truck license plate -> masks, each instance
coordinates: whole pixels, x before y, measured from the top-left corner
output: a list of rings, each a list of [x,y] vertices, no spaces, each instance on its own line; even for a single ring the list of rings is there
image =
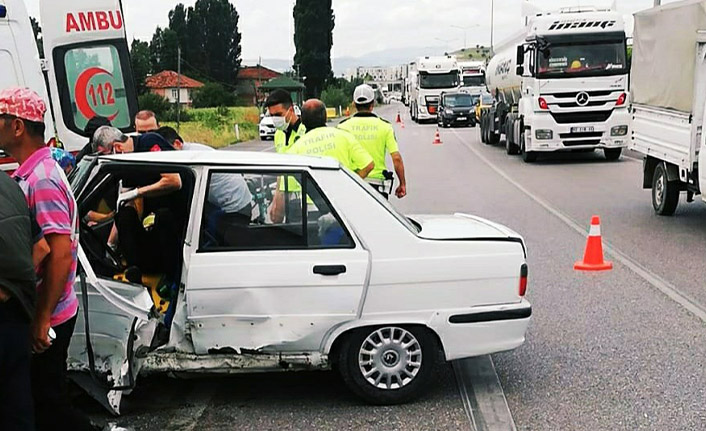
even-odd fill
[[[592,126],[588,126],[584,127],[573,127],[570,129],[571,133],[579,133],[594,132],[594,127]]]

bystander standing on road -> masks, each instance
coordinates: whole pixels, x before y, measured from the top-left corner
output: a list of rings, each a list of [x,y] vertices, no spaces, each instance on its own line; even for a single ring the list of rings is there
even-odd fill
[[[23,191],[31,213],[35,218],[49,246],[49,254],[38,268],[37,304],[31,328],[32,347],[34,352],[31,367],[36,426],[38,430],[56,429],[58,423],[66,429],[80,430],[94,429],[89,420],[70,406],[66,389],[66,363],[68,349],[74,329],[78,307],[78,301],[73,288],[77,264],[78,234],[77,207],[64,173],[52,158],[50,149],[44,144],[44,115],[47,107],[41,97],[31,90],[24,88],[10,88],[0,92],[0,147],[17,160],[20,165],[13,176]],[[56,337],[50,340],[50,328]]]
[[[393,128],[389,122],[377,116],[373,111],[375,100],[375,92],[372,87],[364,84],[355,88],[353,98],[357,111],[354,116],[343,120],[338,127],[349,132],[354,135],[360,144],[374,159],[375,167],[367,179],[377,189],[387,197],[387,193],[384,186],[386,165],[386,155],[390,154],[399,184],[394,194],[401,199],[407,195],[405,169]]]
[[[36,298],[36,279],[32,257],[32,236],[29,210],[24,196],[18,185],[6,175],[0,175],[0,430],[34,430],[34,412],[31,389],[30,367],[31,359],[31,348],[30,325],[34,314]]]
[[[270,94],[265,103],[269,113],[273,118],[273,122],[276,128],[274,139],[274,144],[276,152],[281,153],[285,152],[306,133],[306,128],[297,114],[294,109],[294,105],[290,93],[282,89],[277,89]]]

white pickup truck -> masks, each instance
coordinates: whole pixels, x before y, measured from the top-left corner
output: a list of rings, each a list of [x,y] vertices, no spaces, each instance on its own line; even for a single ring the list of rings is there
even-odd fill
[[[90,211],[99,211],[113,198],[121,181],[137,184],[165,173],[179,173],[183,189],[159,200],[173,212],[180,262],[173,261],[176,278],[143,272],[138,280],[127,274],[122,258],[105,245],[113,222],[81,226],[80,271],[76,285],[81,307],[69,354],[69,366],[84,387],[117,415],[123,393],[132,389],[139,374],[161,372],[234,373],[337,368],[349,389],[370,403],[398,404],[416,398],[429,384],[436,363],[513,349],[523,344],[532,309],[526,298],[527,272],[525,244],[520,236],[504,226],[466,214],[404,217],[366,183],[333,160],[264,153],[174,151],[84,159],[70,177],[82,218]],[[218,227],[221,215],[213,181],[241,183],[244,178],[252,197],[252,222],[231,226],[235,234],[220,235]],[[284,193],[289,206],[284,221],[275,223],[266,211],[276,193]],[[277,190],[278,178],[293,176],[300,187],[296,193]]]
[[[681,192],[686,190],[688,203],[693,200],[694,195],[701,193],[700,184],[706,184],[706,172],[698,166],[706,166],[706,161],[701,160],[706,154],[703,150],[705,136],[702,132],[706,108],[706,0],[692,1],[674,3],[644,11],[635,14],[635,25],[632,67],[631,71],[633,130],[631,149],[644,154],[643,188],[652,188],[652,203],[657,215],[672,215],[677,208]]]

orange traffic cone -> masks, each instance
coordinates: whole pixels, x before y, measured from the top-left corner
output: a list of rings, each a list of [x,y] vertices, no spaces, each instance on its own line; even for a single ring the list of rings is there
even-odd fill
[[[591,224],[583,261],[576,262],[574,266],[574,270],[587,271],[600,271],[611,270],[613,266],[612,262],[604,261],[602,242],[600,227],[600,218],[597,216],[592,216]]]
[[[440,136],[439,131],[440,130],[436,129],[435,135],[433,143],[434,145],[438,145],[442,144],[442,142]]]
[[[345,116],[348,117],[350,116],[350,107],[346,107]]]
[[[398,111],[396,118],[396,123],[400,123],[402,122],[401,119],[400,112]]]

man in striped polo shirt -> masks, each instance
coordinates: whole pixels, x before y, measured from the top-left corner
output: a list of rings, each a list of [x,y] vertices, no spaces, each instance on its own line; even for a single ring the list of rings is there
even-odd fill
[[[67,400],[66,383],[67,354],[77,316],[78,302],[73,286],[77,267],[78,227],[77,206],[63,171],[52,158],[50,150],[44,143],[44,115],[47,107],[41,97],[31,90],[24,88],[11,88],[0,91],[0,148],[16,159],[21,164],[13,176],[23,191],[31,213],[35,217],[49,246],[50,253],[38,266],[37,304],[32,326],[32,345],[34,353],[32,360],[32,390],[35,403],[35,417],[37,430],[55,429],[58,423],[66,429],[82,430],[93,428],[88,418],[72,409]],[[56,336],[52,341],[49,334]]]

